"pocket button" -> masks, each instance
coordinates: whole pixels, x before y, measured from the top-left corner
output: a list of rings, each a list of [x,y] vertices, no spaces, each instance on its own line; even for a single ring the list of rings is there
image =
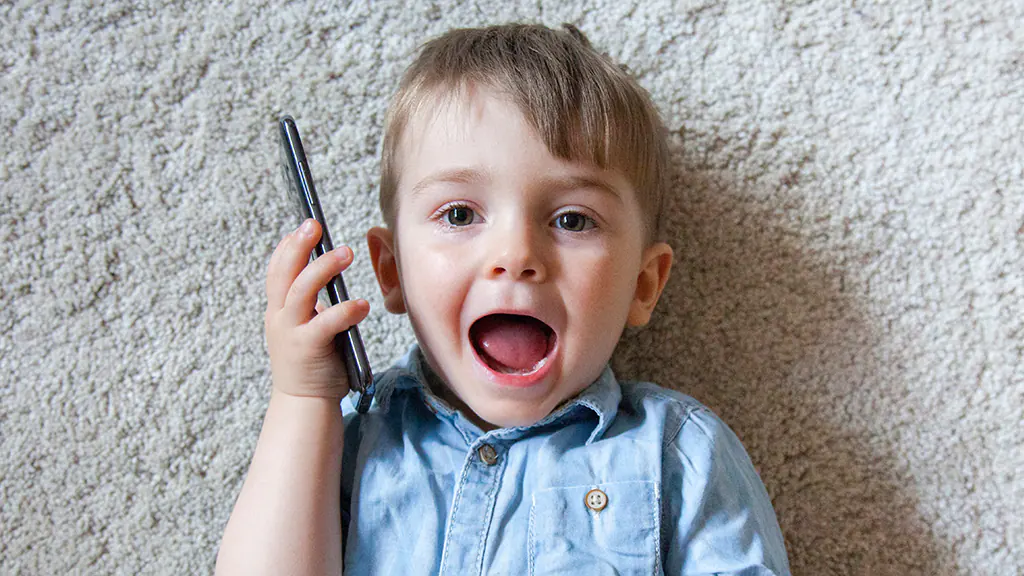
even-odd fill
[[[608,500],[606,493],[599,489],[593,489],[588,492],[585,497],[585,503],[587,507],[596,512],[599,512],[607,506]]]

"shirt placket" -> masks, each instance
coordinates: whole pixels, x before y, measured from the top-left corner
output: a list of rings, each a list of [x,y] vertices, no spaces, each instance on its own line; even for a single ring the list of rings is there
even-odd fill
[[[505,469],[507,452],[502,445],[482,437],[471,445],[458,483],[456,487],[446,532],[440,574],[462,575],[467,574],[482,574],[483,560],[490,533],[490,527],[494,514],[494,507],[500,484],[500,480]]]

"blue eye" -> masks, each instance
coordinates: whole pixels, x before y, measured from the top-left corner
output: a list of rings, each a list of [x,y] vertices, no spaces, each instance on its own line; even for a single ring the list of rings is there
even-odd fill
[[[448,224],[458,227],[467,226],[474,221],[475,214],[472,209],[462,206],[454,206],[445,211],[445,219]]]
[[[558,216],[555,221],[556,227],[570,231],[579,232],[593,227],[593,221],[585,215],[574,212],[567,212]]]

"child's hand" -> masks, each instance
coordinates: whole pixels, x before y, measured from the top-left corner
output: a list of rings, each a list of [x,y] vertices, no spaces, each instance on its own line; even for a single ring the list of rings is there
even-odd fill
[[[271,363],[274,390],[295,396],[341,398],[349,392],[344,361],[333,345],[335,336],[365,318],[370,310],[366,300],[351,300],[326,308],[317,302],[318,293],[332,278],[351,264],[353,255],[348,247],[339,247],[307,265],[312,250],[322,231],[316,220],[309,219],[297,230],[286,236],[275,249],[268,266],[267,285],[268,305],[265,316],[265,327]]]

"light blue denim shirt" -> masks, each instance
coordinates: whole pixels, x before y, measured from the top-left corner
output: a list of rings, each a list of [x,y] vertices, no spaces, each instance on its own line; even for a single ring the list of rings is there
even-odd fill
[[[379,376],[373,408],[366,414],[357,414],[348,398],[343,404],[346,421],[342,487],[345,575],[413,576],[422,574],[473,575],[735,574],[747,576],[790,573],[783,541],[768,495],[736,435],[708,409],[688,396],[648,383],[618,382],[608,367],[594,384],[533,426],[484,432],[428,389],[420,350],[415,346],[396,365]]]

